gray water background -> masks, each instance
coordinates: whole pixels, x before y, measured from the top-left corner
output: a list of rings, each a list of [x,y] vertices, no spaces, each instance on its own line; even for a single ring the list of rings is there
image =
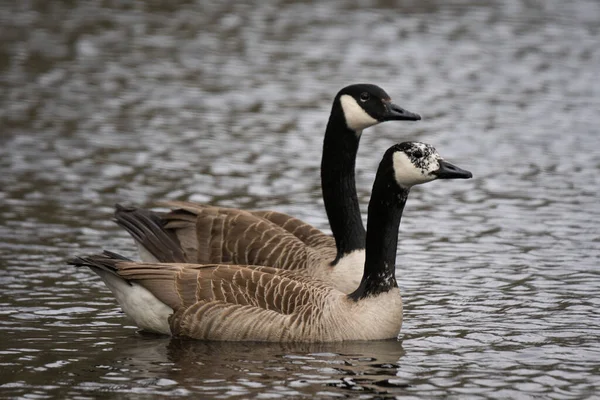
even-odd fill
[[[600,137],[600,2],[594,0],[420,1],[366,1],[294,2],[281,0],[222,3],[178,0],[167,2],[60,1],[2,1],[0,13],[0,398],[145,398],[161,395],[213,398],[352,397],[373,398],[523,398],[579,399],[600,397]],[[390,122],[364,131],[357,162],[357,188],[365,216],[375,170],[383,152],[393,143],[415,139],[433,144],[445,158],[474,173],[473,180],[436,182],[412,190],[400,231],[397,275],[405,303],[405,319],[398,341],[317,345],[229,344],[193,342],[139,334],[120,311],[109,291],[91,271],[65,266],[66,257],[109,249],[135,258],[133,241],[110,220],[114,202],[145,206],[162,199],[183,199],[237,207],[286,211],[327,231],[318,178],[323,133],[333,96],[342,86],[358,82],[376,83],[385,88],[395,102],[424,116],[420,123]]]

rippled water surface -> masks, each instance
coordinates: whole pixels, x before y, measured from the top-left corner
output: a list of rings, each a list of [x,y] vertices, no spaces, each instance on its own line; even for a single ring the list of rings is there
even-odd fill
[[[594,398],[600,395],[600,78],[600,3],[594,0],[425,1],[229,2],[172,1],[168,2],[30,1],[0,4],[0,330],[0,396],[36,398],[146,397],[157,394],[209,398],[345,397],[382,398]],[[114,202],[148,206],[160,199],[185,199],[231,206],[274,209],[292,214],[327,230],[318,176],[322,138],[333,95],[343,86],[357,81],[381,84],[397,103],[424,116],[419,123],[391,122],[364,131],[357,163],[357,183],[361,205],[366,208],[377,163],[390,144],[410,139],[430,142],[448,159],[475,173],[471,181],[437,182],[413,189],[401,227],[397,274],[405,302],[405,321],[398,341],[317,345],[224,344],[174,340],[136,333],[97,276],[65,265],[67,256],[96,252],[104,248],[135,256],[131,239],[110,220]]]

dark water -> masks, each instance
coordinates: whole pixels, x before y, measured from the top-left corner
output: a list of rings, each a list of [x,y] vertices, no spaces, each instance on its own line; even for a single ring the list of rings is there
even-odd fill
[[[219,398],[342,397],[385,398],[534,398],[575,399],[600,397],[600,13],[600,3],[594,0],[562,1],[337,1],[323,3],[275,1],[215,5],[211,2],[5,1],[0,6],[0,331],[0,396],[8,398],[132,398],[162,395]],[[303,346],[201,343],[138,334],[120,312],[108,291],[91,272],[64,266],[65,257],[108,249],[134,256],[131,240],[110,221],[114,202],[147,206],[159,199],[186,199],[230,206],[275,209],[290,213],[326,229],[318,178],[322,137],[332,98],[339,88],[355,81],[381,84],[397,103],[424,116],[420,123],[387,123],[364,132],[357,165],[359,197],[365,210],[375,169],[386,147],[407,139],[430,142],[450,161],[475,173],[471,181],[437,182],[413,190],[402,222],[398,258],[398,278],[405,301],[405,321],[398,341]]]

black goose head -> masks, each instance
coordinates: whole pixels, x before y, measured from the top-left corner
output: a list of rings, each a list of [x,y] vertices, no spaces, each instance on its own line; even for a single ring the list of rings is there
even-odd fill
[[[389,149],[384,157],[391,165],[396,183],[402,188],[407,189],[415,185],[432,181],[436,179],[467,179],[472,178],[472,173],[462,169],[446,161],[441,157],[433,146],[419,142],[404,142],[393,146]]]
[[[385,121],[398,120],[416,121],[421,119],[420,115],[408,111],[400,107],[392,102],[389,95],[381,88],[375,85],[369,84],[354,84],[344,88],[336,95],[336,101],[339,105],[344,116],[348,128],[356,132]]]

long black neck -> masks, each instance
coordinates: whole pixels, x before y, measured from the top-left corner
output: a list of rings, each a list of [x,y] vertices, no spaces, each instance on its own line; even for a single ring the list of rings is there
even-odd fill
[[[350,294],[349,297],[356,300],[386,292],[398,286],[395,277],[395,265],[399,227],[409,191],[398,186],[393,179],[393,167],[381,165],[376,177],[368,209],[368,217],[366,239],[366,256],[364,272],[360,285],[357,290]]]
[[[324,141],[321,168],[321,178],[323,199],[332,232],[336,242],[337,252],[336,259],[331,262],[334,266],[341,257],[353,251],[365,248],[365,230],[362,222],[355,184],[355,162],[359,144],[360,134],[348,128],[345,119],[339,100],[335,99],[326,131]]]

